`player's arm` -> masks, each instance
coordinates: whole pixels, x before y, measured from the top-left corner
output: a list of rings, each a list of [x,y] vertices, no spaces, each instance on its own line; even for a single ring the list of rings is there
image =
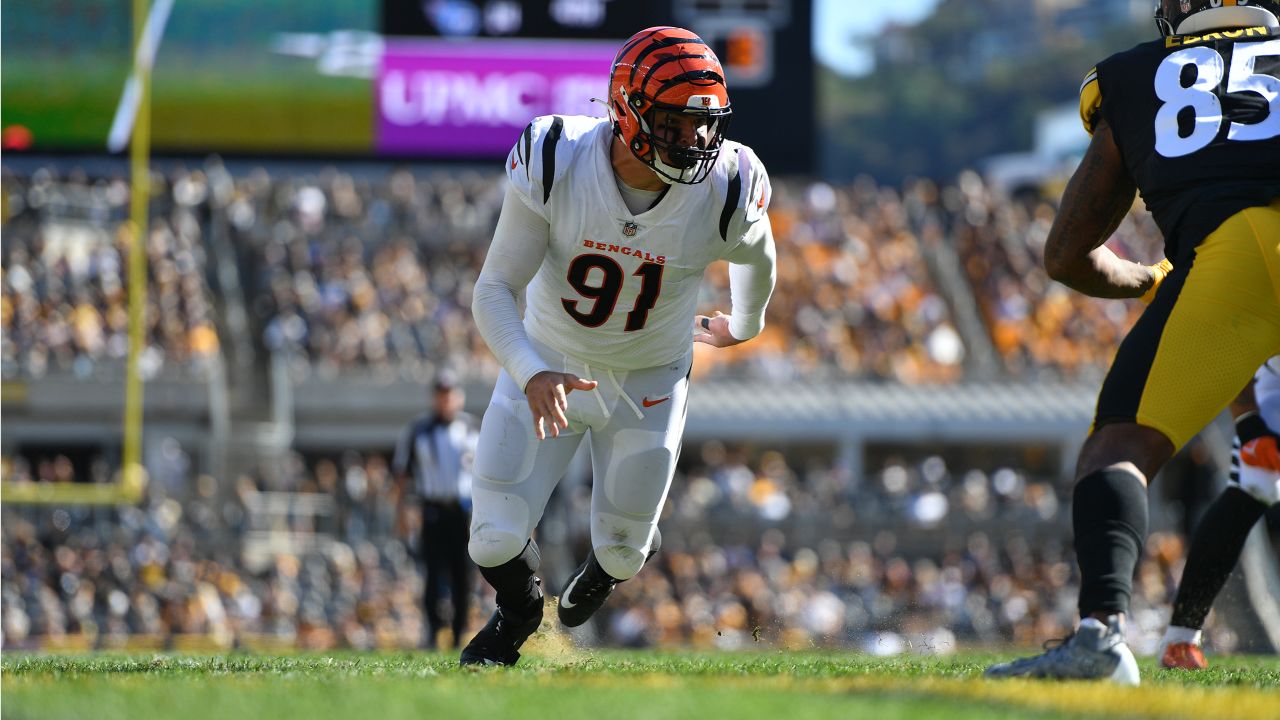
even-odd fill
[[[1268,425],[1273,431],[1280,432],[1280,354],[1272,358],[1258,371],[1254,384],[1254,400],[1258,411]]]
[[[500,363],[522,388],[538,373],[550,369],[534,349],[524,329],[518,306],[519,298],[543,261],[549,242],[549,222],[527,206],[510,186],[505,195],[492,242],[473,291],[472,313],[479,332]]]
[[[407,509],[407,502],[411,494],[409,476],[416,451],[414,445],[413,438],[417,423],[412,421],[403,431],[397,443],[392,460],[392,471],[394,480],[393,489],[395,508],[394,530],[397,537],[405,538],[408,534]]]
[[[767,214],[750,226],[741,243],[727,258],[730,264],[729,273],[732,314],[727,316],[717,311],[711,316],[697,316],[696,321],[699,333],[694,336],[694,341],[721,347],[735,345],[755,337],[763,330],[765,311],[773,290],[776,278],[776,251],[770,223]]]
[[[560,429],[567,428],[567,394],[575,389],[588,390],[596,387],[596,382],[583,380],[572,374],[552,371],[534,349],[524,329],[518,306],[518,299],[544,260],[550,237],[549,222],[528,206],[515,190],[509,187],[505,196],[493,240],[473,292],[472,313],[480,334],[501,364],[527,395],[538,439],[545,439],[544,421],[549,421],[551,434],[557,437]]]
[[[1136,187],[1128,172],[1110,128],[1104,119],[1098,117],[1088,150],[1065,190],[1060,208],[1046,241],[1045,252],[1045,268],[1052,278],[1087,295],[1104,298],[1140,298],[1159,281],[1167,270],[1122,259],[1103,245],[1119,225],[1135,199]]]
[[[1255,394],[1255,379],[1251,378],[1249,382],[1245,387],[1229,405],[1229,411],[1234,419],[1238,419],[1247,414],[1252,413],[1257,413],[1259,408]]]
[[[732,346],[753,338],[763,330],[765,310],[773,290],[776,277],[776,252],[768,211],[772,195],[769,177],[764,165],[748,147],[736,148],[736,183],[732,174],[725,189],[726,213],[734,208],[727,218],[722,217],[721,234],[730,247],[722,257],[730,263],[729,273],[732,315],[725,315],[717,310],[712,316],[696,316],[694,341],[720,347]]]
[[[1079,104],[1080,118],[1085,129],[1093,138],[1085,156],[1070,182],[1046,244],[1045,267],[1051,277],[1086,294],[1098,297],[1139,297],[1150,303],[1159,284],[1172,267],[1167,260],[1152,266],[1144,266],[1122,260],[1103,245],[1119,225],[1134,200],[1136,188],[1128,173],[1114,136],[1104,117],[1101,73],[1102,65],[1087,72],[1080,89]]]

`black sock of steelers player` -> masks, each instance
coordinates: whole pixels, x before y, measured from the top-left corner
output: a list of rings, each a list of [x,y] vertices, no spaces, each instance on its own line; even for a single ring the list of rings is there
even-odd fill
[[[1201,629],[1214,600],[1237,563],[1248,534],[1266,510],[1266,505],[1238,487],[1233,486],[1227,488],[1211,505],[1200,522],[1194,534],[1173,607],[1171,625],[1184,628]]]
[[[1144,543],[1148,527],[1148,500],[1145,485],[1132,473],[1115,469],[1104,469],[1092,473],[1081,479],[1075,488],[1073,502],[1073,523],[1077,558],[1081,573],[1079,611],[1082,619],[1096,612],[1111,614],[1128,612],[1135,568]]]
[[[495,590],[497,604],[508,611],[528,616],[543,603],[543,596],[538,578],[534,576],[540,565],[540,553],[537,545],[531,538],[521,553],[514,558],[498,566],[479,568],[480,573]]]

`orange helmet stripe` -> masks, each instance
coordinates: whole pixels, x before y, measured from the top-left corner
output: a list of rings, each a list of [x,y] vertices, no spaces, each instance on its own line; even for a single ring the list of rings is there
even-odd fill
[[[705,41],[687,29],[664,26],[642,30],[627,40],[616,55],[611,69],[608,107],[615,131],[632,153],[670,182],[697,182],[705,178],[719,151],[731,111],[724,71],[714,52]],[[656,109],[684,114],[704,114],[711,134],[700,147],[670,147],[670,139],[656,140],[649,129]],[[664,157],[679,157],[673,166]]]

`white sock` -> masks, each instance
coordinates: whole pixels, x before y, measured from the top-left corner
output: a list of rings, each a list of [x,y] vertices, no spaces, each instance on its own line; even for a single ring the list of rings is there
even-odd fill
[[[1091,617],[1086,617],[1081,620],[1080,627],[1100,630],[1103,629],[1107,629],[1107,625],[1098,619]]]
[[[1112,615],[1107,617],[1105,622],[1090,616],[1081,619],[1080,628],[1100,629],[1124,634],[1124,620],[1122,616],[1118,615]]]
[[[1202,630],[1170,625],[1166,631],[1164,638],[1164,644],[1185,643],[1190,643],[1197,646],[1202,645]]]

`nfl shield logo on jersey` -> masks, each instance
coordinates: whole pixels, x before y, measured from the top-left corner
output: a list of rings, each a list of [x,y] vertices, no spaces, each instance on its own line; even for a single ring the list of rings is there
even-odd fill
[[[638,224],[628,221],[623,224],[622,232],[626,237],[634,237],[638,230]]]

